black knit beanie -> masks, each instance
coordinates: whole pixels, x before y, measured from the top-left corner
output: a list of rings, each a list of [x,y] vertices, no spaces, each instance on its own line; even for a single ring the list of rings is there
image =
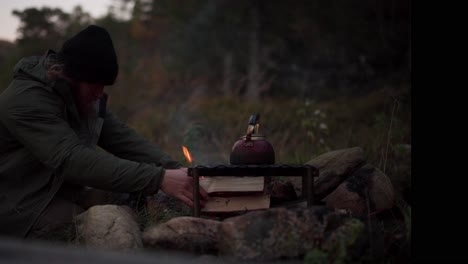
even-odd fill
[[[58,54],[60,59],[63,61],[65,74],[69,77],[77,81],[81,81],[106,85],[113,85],[118,73],[118,63],[112,40],[107,30],[101,27],[95,25],[91,25],[86,28],[71,38],[65,41],[61,49]]]

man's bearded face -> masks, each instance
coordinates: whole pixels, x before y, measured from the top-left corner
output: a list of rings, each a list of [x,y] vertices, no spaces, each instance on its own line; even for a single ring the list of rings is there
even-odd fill
[[[79,82],[75,90],[75,97],[78,110],[81,114],[85,114],[89,111],[91,104],[102,97],[104,93],[104,85],[83,82]]]

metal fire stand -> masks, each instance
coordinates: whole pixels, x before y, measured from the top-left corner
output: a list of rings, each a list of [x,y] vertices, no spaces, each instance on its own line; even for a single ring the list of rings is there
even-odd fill
[[[193,192],[194,200],[193,216],[198,217],[200,216],[200,205],[199,180],[199,176],[256,176],[260,177],[267,176],[302,176],[302,194],[306,199],[308,208],[314,204],[314,178],[320,174],[317,168],[311,165],[297,165],[279,164],[277,165],[222,165],[206,166],[200,165],[188,168],[188,175],[194,178]]]

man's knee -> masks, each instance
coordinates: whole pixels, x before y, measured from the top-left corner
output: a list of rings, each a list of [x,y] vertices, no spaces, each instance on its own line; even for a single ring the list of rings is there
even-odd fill
[[[75,217],[85,211],[83,208],[72,202],[59,197],[54,197],[52,200],[35,222],[28,233],[27,238],[30,239],[41,239],[52,240],[67,241],[72,240],[76,236]]]

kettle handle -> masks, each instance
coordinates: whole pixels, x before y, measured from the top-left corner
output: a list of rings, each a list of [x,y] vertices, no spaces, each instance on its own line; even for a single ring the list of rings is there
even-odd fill
[[[251,140],[251,136],[254,132],[257,133],[258,133],[259,121],[260,116],[258,113],[254,113],[256,114],[251,115],[249,119],[246,136],[246,140],[249,141]]]

